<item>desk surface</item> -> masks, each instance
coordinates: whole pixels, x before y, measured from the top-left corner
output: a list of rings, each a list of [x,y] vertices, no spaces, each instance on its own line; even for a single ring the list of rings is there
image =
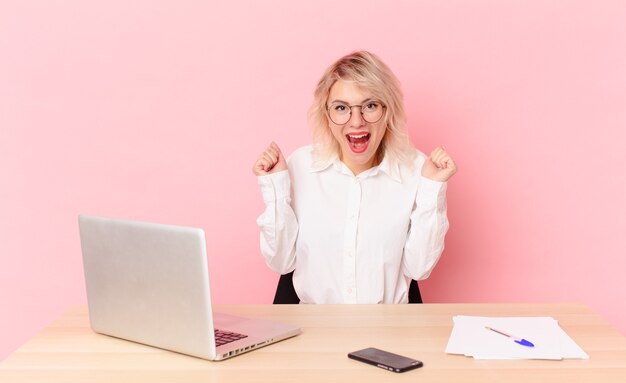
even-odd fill
[[[626,339],[590,309],[581,305],[560,304],[548,305],[510,304],[425,304],[418,305],[223,305],[216,308],[222,312],[289,322],[302,327],[303,333],[297,337],[220,362],[211,362],[97,334],[90,330],[86,305],[74,307],[0,363],[0,382],[223,382],[253,381],[258,382],[322,382],[331,381],[378,382],[382,381],[445,382],[626,382]],[[558,320],[561,326],[590,356],[589,360],[543,361],[537,360],[497,361],[481,360],[443,353],[453,325],[452,316],[456,314],[490,316],[551,316]],[[400,374],[393,373],[348,359],[346,353],[371,346],[423,360],[424,368]]]

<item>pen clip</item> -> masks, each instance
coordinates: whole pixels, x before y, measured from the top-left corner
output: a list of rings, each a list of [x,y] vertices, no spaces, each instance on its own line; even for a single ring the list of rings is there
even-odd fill
[[[514,342],[527,347],[534,347],[534,345],[533,343],[528,341],[525,339],[515,339]]]

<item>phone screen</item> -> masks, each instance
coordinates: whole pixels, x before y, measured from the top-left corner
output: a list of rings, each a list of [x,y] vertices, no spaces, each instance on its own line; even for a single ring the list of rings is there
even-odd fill
[[[402,372],[421,367],[424,366],[422,362],[418,360],[406,357],[375,348],[367,348],[365,349],[349,353],[348,357],[359,361],[374,365],[381,368],[396,372]]]

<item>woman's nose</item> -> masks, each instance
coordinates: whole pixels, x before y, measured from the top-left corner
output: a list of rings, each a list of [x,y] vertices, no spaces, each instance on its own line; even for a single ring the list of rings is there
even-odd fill
[[[364,123],[363,117],[361,113],[361,109],[360,106],[353,106],[351,109],[351,115],[348,123],[349,123],[350,126],[362,126]]]

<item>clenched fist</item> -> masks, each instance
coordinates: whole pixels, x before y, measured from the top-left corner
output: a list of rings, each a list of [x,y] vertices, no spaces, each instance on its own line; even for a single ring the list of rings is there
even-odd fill
[[[287,169],[287,165],[284,157],[278,146],[274,141],[268,147],[259,157],[255,163],[252,170],[255,175],[259,176],[266,175],[281,171]]]
[[[451,156],[446,151],[442,146],[441,146],[434,149],[424,164],[422,170],[422,176],[435,181],[444,182],[448,181],[457,171],[457,167]]]

